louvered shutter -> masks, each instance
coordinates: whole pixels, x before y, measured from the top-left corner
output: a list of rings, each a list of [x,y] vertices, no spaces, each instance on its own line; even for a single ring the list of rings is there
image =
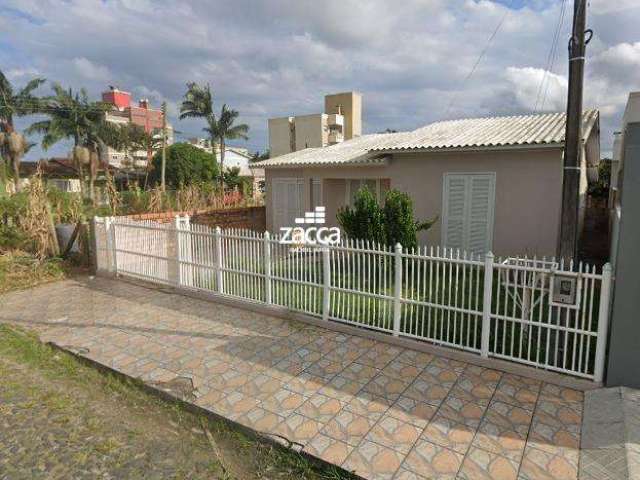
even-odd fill
[[[446,174],[444,178],[444,211],[443,238],[443,247],[464,249],[464,225],[465,221],[466,185],[466,177],[463,175]]]
[[[304,202],[303,203],[304,186],[303,179],[287,179],[276,179],[273,183],[274,231],[278,234],[281,227],[291,227],[295,226],[295,218],[303,216]]]
[[[493,218],[495,179],[494,175],[470,175],[468,179],[469,202],[468,211],[468,216],[466,222],[467,237],[466,250],[474,254],[479,255],[483,254],[491,249],[493,224]]]
[[[485,253],[492,248],[493,215],[495,192],[495,174],[445,174],[443,189],[443,225],[442,242],[445,247],[458,249],[479,255]]]

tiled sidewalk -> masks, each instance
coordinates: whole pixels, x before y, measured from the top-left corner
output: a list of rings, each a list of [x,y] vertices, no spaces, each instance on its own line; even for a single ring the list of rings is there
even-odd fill
[[[195,389],[185,395],[196,404],[253,429],[289,440],[291,448],[298,448],[368,479],[577,479],[583,393],[528,379],[362,338],[114,280],[89,278],[62,282],[0,297],[0,320],[38,330],[42,338],[156,386],[171,385],[179,377],[191,377]]]

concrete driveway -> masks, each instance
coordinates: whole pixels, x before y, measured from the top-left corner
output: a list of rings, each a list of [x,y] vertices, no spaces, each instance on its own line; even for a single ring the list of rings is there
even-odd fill
[[[78,278],[0,297],[0,320],[36,330],[44,339],[158,388],[171,392],[208,410],[368,479],[577,479],[583,403],[581,392],[360,337],[354,336],[113,279]]]

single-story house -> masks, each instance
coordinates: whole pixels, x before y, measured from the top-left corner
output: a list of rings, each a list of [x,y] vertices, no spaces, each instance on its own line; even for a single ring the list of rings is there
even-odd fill
[[[364,135],[329,147],[304,149],[260,162],[254,165],[265,169],[267,230],[278,232],[281,227],[295,226],[294,219],[317,206],[325,206],[328,227],[337,226],[336,214],[340,208],[353,203],[355,192],[366,184],[382,202],[386,189],[397,189],[408,193],[413,200],[416,219],[440,218],[433,227],[419,236],[420,245],[439,245],[479,253],[491,251],[499,255],[555,255],[558,242],[561,210],[565,113],[544,114],[466,119],[436,122],[410,132]],[[598,110],[588,110],[583,114],[580,198],[584,206],[587,189],[587,171],[600,160],[599,115]]]

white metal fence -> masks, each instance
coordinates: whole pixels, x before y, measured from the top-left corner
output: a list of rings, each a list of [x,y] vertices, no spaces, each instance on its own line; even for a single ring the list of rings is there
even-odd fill
[[[168,224],[109,218],[96,218],[96,248],[99,269],[158,283],[206,291],[256,302],[281,306],[315,316],[474,352],[486,357],[495,357],[598,381],[602,381],[607,330],[611,270],[608,263],[599,274],[595,268],[584,264],[564,266],[553,261],[522,258],[498,259],[489,254],[481,258],[453,250],[430,247],[404,251],[400,245],[390,248],[364,241],[350,240],[338,246],[293,248],[280,242],[278,238],[249,231],[213,229],[202,225],[191,225],[187,217],[176,217],[175,222]],[[552,290],[559,280],[574,282],[576,298],[573,305],[563,305],[552,302]]]

